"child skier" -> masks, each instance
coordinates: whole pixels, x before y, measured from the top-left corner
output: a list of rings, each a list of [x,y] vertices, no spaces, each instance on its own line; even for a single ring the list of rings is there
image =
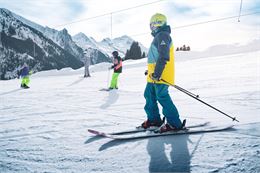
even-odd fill
[[[112,54],[114,59],[113,62],[114,62],[113,66],[112,66],[108,69],[114,69],[114,71],[110,85],[109,90],[114,89],[118,89],[118,78],[120,73],[122,73],[122,60],[120,56],[119,56],[117,51],[113,51]]]
[[[21,69],[19,74],[18,75],[19,78],[21,75],[22,80],[21,84],[21,88],[27,89],[30,88],[28,85],[30,81],[29,76],[31,73],[30,71],[29,73],[29,68],[27,64],[25,62],[24,65],[22,67],[22,69]]]
[[[156,126],[159,127],[158,132],[162,133],[168,131],[174,131],[183,128],[183,124],[180,119],[177,109],[173,103],[169,94],[168,91],[169,84],[174,85],[174,49],[171,37],[170,35],[171,31],[170,27],[167,23],[166,16],[158,13],[153,15],[150,21],[150,28],[152,32],[152,35],[154,38],[148,53],[148,67],[147,84],[144,92],[144,96],[146,100],[146,103],[144,108],[147,115],[147,120],[143,122],[141,126],[146,129],[152,126]],[[167,124],[163,124],[163,122],[161,119],[158,106],[157,101],[160,103],[163,109],[163,113],[167,120]]]

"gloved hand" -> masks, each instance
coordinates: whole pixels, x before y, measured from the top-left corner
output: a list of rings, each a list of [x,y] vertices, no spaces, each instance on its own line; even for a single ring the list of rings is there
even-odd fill
[[[153,72],[149,77],[154,81],[160,81],[160,77],[156,76]]]
[[[148,70],[147,70],[144,72],[145,76],[148,75]]]

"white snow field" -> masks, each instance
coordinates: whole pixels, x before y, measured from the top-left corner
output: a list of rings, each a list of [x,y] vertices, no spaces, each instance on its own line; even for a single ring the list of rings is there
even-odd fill
[[[109,64],[103,63],[91,67],[91,78],[83,78],[83,69],[75,70],[67,69],[42,72],[32,75],[29,90],[18,89],[21,81],[17,79],[6,81],[0,81],[0,173],[22,172],[27,173],[35,172],[62,173],[73,172],[78,173],[82,172],[87,173],[127,173],[132,172],[136,173],[157,172],[241,172],[260,173],[260,51],[248,53],[233,54],[233,55],[195,59],[180,59],[176,58],[176,84],[194,93],[199,94],[201,99],[232,116],[236,117],[240,122],[236,122],[171,87],[169,91],[172,98],[178,109],[182,119],[187,118],[187,124],[193,124],[210,121],[210,125],[234,124],[234,130],[210,133],[203,133],[191,135],[169,136],[135,140],[118,141],[100,137],[96,137],[87,132],[88,128],[109,132],[132,129],[141,124],[147,118],[143,109],[145,102],[143,93],[146,82],[144,74],[146,67],[146,59],[135,61],[125,61],[123,71],[119,78],[119,90],[107,92],[98,90],[107,86],[109,74],[107,68]]]

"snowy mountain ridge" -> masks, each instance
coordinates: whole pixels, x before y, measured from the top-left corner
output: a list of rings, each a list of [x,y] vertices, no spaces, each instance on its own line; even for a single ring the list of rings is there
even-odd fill
[[[53,69],[60,69],[65,67],[80,68],[83,64],[80,60],[68,51],[64,49],[50,39],[46,37],[43,33],[28,25],[19,20],[16,15],[9,11],[5,9],[0,9],[0,22],[1,26],[0,45],[0,79],[8,79],[13,78],[17,76],[17,72],[22,64],[26,62],[30,66],[33,71],[37,71]],[[35,26],[40,27],[37,25],[33,25]]]
[[[9,16],[13,16],[16,19],[33,28],[41,32],[45,36],[53,41],[64,49],[71,52],[75,57],[79,57],[79,59],[82,59],[83,57],[82,51],[80,50],[72,40],[70,35],[69,35],[67,30],[65,29],[58,31],[54,29],[48,27],[44,27],[36,23],[26,19],[25,18],[10,11],[6,9],[3,8],[0,10],[6,12]]]
[[[110,38],[105,38],[101,41],[99,42],[94,39],[94,38],[86,36],[85,34],[81,32],[73,36],[72,38],[81,48],[86,49],[90,47],[96,49],[100,50],[100,51],[109,56],[111,56],[111,53],[116,50],[117,50],[122,57],[124,57],[126,53],[127,49],[129,49],[131,45],[135,40],[126,35],[124,35],[120,37],[115,38],[111,40]],[[148,51],[148,49],[140,43],[139,44],[139,45],[141,49],[146,55]]]
[[[109,38],[104,38],[101,42],[97,42],[94,38],[86,36],[85,34],[81,32],[72,37],[69,35],[68,31],[64,28],[63,30],[59,31],[48,27],[48,26],[44,27],[36,23],[26,19],[25,18],[14,13],[6,9],[2,9],[12,15],[24,23],[34,28],[43,33],[46,37],[50,39],[63,48],[70,51],[74,56],[78,57],[83,58],[82,53],[78,48],[76,44],[74,43],[77,43],[80,47],[84,49],[91,48],[100,50],[100,51],[108,56],[110,56],[112,51],[117,50],[121,53],[121,55],[125,54],[127,49],[129,49],[131,45],[134,40],[131,38],[125,35],[120,37],[115,38],[112,40]],[[147,53],[147,48],[145,47],[140,43],[139,44],[140,46],[143,51]]]
[[[81,34],[81,38],[77,39],[83,39],[81,46],[78,46],[72,39],[72,38],[66,29],[59,31],[48,27],[44,27],[20,16],[4,8],[0,8],[1,23],[0,29],[1,33],[0,38],[1,53],[0,60],[0,79],[9,79],[17,76],[17,71],[24,62],[28,63],[33,71],[38,71],[50,69],[60,69],[66,67],[78,68],[82,66],[85,58],[83,52],[87,48],[88,53],[91,57],[91,64],[94,64],[102,62],[111,62],[111,52],[119,49],[124,51],[131,46],[128,44],[120,43],[120,39],[115,39],[118,46],[112,46],[106,43],[105,39],[102,43],[97,43],[91,36],[88,41],[84,40],[88,37]],[[14,57],[10,54],[16,55]],[[45,61],[44,63],[40,61]]]

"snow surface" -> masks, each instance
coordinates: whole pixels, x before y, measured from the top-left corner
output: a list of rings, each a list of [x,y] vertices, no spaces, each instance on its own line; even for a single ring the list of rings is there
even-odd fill
[[[188,124],[210,121],[212,125],[235,124],[234,130],[222,132],[188,135],[160,137],[138,140],[117,141],[105,138],[95,137],[87,132],[88,128],[109,132],[131,129],[140,124],[145,119],[143,91],[146,83],[144,72],[146,68],[146,60],[130,61],[125,61],[123,71],[119,78],[119,90],[107,92],[98,90],[107,86],[112,72],[107,71],[108,63],[101,63],[90,68],[91,78],[82,78],[84,69],[75,70],[67,69],[42,72],[32,75],[30,89],[26,90],[19,89],[20,80],[0,81],[0,172],[23,172],[27,173],[34,172],[92,172],[96,173],[111,172],[115,173],[146,172],[260,172],[260,64],[260,50],[255,52],[188,60],[183,61],[176,57],[176,84],[192,92],[200,95],[201,99],[238,119],[239,123],[233,122],[228,118],[173,88],[169,90],[174,102],[178,108],[182,119],[186,118]]]

